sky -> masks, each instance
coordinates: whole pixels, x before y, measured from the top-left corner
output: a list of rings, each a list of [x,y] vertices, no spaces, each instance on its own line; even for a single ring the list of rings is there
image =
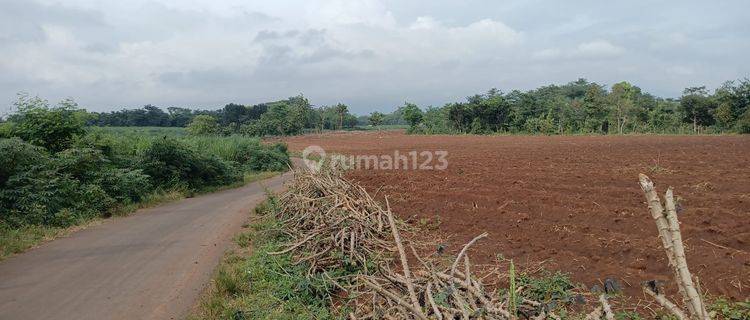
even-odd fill
[[[549,84],[562,84],[582,77],[608,86],[625,80],[661,97],[678,97],[685,87],[703,85],[713,88],[728,80],[750,77],[750,1],[490,1],[318,0],[288,1],[216,0],[212,1],[166,0],[90,1],[0,0],[0,105],[7,114],[20,91],[55,101],[70,97],[90,111],[110,111],[152,104],[162,107],[218,108],[228,103],[255,104],[303,94],[316,106],[344,103],[356,114],[391,110],[407,101],[423,106],[440,106],[495,87],[506,92],[514,89],[527,90]]]

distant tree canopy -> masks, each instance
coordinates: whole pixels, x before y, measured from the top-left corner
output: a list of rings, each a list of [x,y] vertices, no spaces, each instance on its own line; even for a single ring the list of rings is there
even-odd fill
[[[194,122],[197,128],[210,128],[218,134],[275,135],[294,135],[308,131],[339,130],[362,125],[409,125],[412,133],[461,133],[484,134],[499,132],[557,134],[583,133],[616,134],[647,132],[670,133],[731,132],[750,133],[750,80],[746,79],[726,82],[711,94],[705,86],[686,88],[679,99],[666,99],[657,97],[628,82],[618,82],[609,87],[582,79],[562,85],[550,85],[527,91],[514,90],[506,93],[494,88],[485,93],[468,96],[465,101],[449,103],[442,106],[423,108],[408,102],[387,114],[375,112],[368,116],[356,116],[351,114],[347,105],[341,103],[314,108],[302,94],[279,101],[250,105],[231,103],[218,110],[196,110],[171,106],[165,111],[149,104],[141,108],[101,113],[94,112],[85,117],[87,125],[104,126],[168,126],[185,127]],[[74,106],[62,106],[57,110],[60,116],[83,113]],[[10,129],[0,124],[0,135]],[[215,124],[207,124],[214,118]],[[193,121],[200,116],[201,120]]]
[[[187,127],[190,134],[227,134],[238,133],[257,136],[270,135],[292,135],[299,134],[306,130],[337,130],[357,126],[357,117],[350,113],[347,106],[340,103],[333,106],[323,106],[315,109],[304,96],[298,95],[284,100],[264,103],[249,106],[233,103],[228,104],[219,110],[192,110],[187,108],[169,107],[166,112],[149,104],[140,109],[131,109],[102,113],[93,112],[89,114],[86,124],[94,126],[162,126]]]
[[[524,92],[516,90],[506,93],[493,88],[484,94],[479,94],[467,97],[465,102],[448,103],[442,107],[429,107],[423,112],[410,102],[398,109],[410,126],[410,131],[416,133],[462,133],[483,134],[499,132],[557,134],[586,133],[640,133],[651,132],[666,133],[735,132],[750,133],[750,79],[726,82],[711,95],[704,87],[687,88],[679,99],[665,99],[656,97],[627,82],[616,83],[608,90],[605,86],[582,79],[562,85],[551,85]]]

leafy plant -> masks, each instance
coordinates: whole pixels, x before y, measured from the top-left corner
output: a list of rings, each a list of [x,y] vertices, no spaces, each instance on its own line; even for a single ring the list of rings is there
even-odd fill
[[[19,112],[11,117],[15,124],[12,130],[12,134],[21,138],[25,141],[44,147],[51,151],[60,151],[69,147],[77,136],[85,134],[83,113],[78,108],[77,104],[71,100],[62,100],[57,107],[51,108],[46,100],[21,94],[15,104]]]

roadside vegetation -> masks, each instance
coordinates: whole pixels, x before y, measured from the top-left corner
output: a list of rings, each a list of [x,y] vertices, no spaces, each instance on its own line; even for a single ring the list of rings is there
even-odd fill
[[[17,113],[0,126],[0,258],[19,252],[43,240],[66,232],[69,228],[85,224],[97,218],[124,214],[141,207],[229,186],[235,186],[254,179],[267,176],[267,172],[286,171],[290,158],[284,144],[264,145],[259,139],[239,136],[196,136],[184,135],[175,130],[148,132],[88,128],[84,125],[87,115],[71,100],[62,101],[56,106],[50,106],[46,100],[21,96],[16,104]]]
[[[273,211],[278,209],[276,199],[272,195],[268,200],[256,208],[254,217],[247,230],[235,238],[237,248],[227,254],[215,273],[213,285],[202,299],[199,309],[190,319],[334,319],[329,306],[336,290],[321,279],[307,279],[307,264],[295,264],[291,253],[273,254],[268,253],[280,251],[289,240],[288,236],[283,233],[280,222],[274,216]]]

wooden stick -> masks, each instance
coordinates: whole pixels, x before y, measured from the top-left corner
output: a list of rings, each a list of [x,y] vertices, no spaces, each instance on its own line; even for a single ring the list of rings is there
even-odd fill
[[[662,294],[658,294],[654,292],[648,288],[644,287],[644,292],[653,297],[657,303],[658,303],[663,307],[669,311],[679,319],[677,320],[684,320],[688,319],[682,310],[676,305],[670,301]]]
[[[423,314],[418,306],[416,307],[399,298],[399,297],[381,287],[380,286],[365,279],[362,279],[365,284],[373,289],[382,295],[387,297],[393,301],[406,308],[412,311],[414,315],[420,319],[427,320],[429,319]]]
[[[686,304],[690,304],[691,318],[700,319],[708,319],[702,299],[695,286],[688,268],[681,235],[680,228],[676,213],[676,209],[674,201],[673,190],[670,186],[665,195],[666,217],[669,224],[669,229],[672,239],[676,265],[674,267],[679,277],[677,280],[681,283],[687,297]]]
[[[466,253],[469,247],[479,240],[488,236],[488,235],[487,231],[474,238],[468,243],[462,249],[452,265],[451,270],[450,276],[452,277],[455,275],[458,264],[461,259]]]
[[[410,272],[407,260],[406,255],[392,212],[391,213],[389,202],[387,197],[385,197],[386,205],[386,213],[391,228],[392,234],[396,243],[398,250],[403,269],[404,277],[406,281],[407,288],[413,307],[418,312],[418,316],[425,317],[421,309],[411,278],[411,272]]]
[[[639,176],[640,185],[646,198],[651,215],[656,224],[663,247],[668,258],[669,264],[673,272],[680,293],[691,314],[693,314],[693,305],[689,303],[690,299],[685,288],[683,283],[679,280],[680,276],[676,266],[676,262],[673,239],[670,232],[669,223],[664,215],[664,211],[657,193],[651,180],[645,175],[641,173]]]

